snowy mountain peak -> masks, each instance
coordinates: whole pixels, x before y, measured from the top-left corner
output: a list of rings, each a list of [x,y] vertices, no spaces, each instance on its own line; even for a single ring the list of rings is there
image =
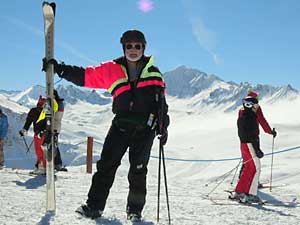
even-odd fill
[[[166,82],[168,96],[169,95],[182,99],[186,99],[187,107],[193,108],[193,110],[208,111],[213,110],[220,107],[222,111],[228,112],[237,109],[241,104],[241,99],[247,95],[247,91],[251,89],[259,94],[259,99],[261,100],[266,99],[270,104],[280,100],[292,100],[299,97],[299,92],[288,85],[280,87],[276,87],[269,85],[258,84],[254,85],[248,82],[243,82],[239,84],[232,82],[226,82],[214,75],[210,75],[195,69],[188,68],[185,66],[180,66],[174,70],[163,74]]]
[[[99,91],[88,89],[81,89],[71,85],[66,86],[60,85],[55,89],[59,92],[60,97],[65,99],[65,103],[75,104],[79,101],[84,101],[93,104],[98,104],[102,105],[107,104],[111,102],[111,97],[105,93]],[[29,107],[33,107],[36,103],[40,95],[45,96],[45,87],[38,85],[29,88],[23,91],[10,94],[9,99],[22,105]]]
[[[181,66],[170,72],[165,72],[164,76],[167,86],[167,94],[175,96],[182,98],[189,97],[193,96],[217,83],[225,83],[221,79],[214,75],[209,75],[196,69],[188,68],[185,66]]]
[[[12,100],[19,103],[20,104],[26,106],[32,106],[36,104],[36,102],[40,95],[44,95],[45,91],[45,88],[39,85],[35,85],[25,90],[20,92],[15,95],[11,95],[10,98]]]

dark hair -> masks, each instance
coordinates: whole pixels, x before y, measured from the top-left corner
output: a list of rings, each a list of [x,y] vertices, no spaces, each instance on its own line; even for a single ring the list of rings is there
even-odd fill
[[[57,91],[55,88],[53,91],[54,97],[56,101],[64,101],[64,99],[59,96]]]
[[[46,100],[46,98],[40,95],[37,103],[37,107],[41,107],[45,104]]]
[[[121,38],[120,37],[120,42],[123,46],[128,42],[141,42],[145,48],[146,43],[147,43],[144,35],[141,31],[137,30],[129,30],[125,32],[124,32]]]

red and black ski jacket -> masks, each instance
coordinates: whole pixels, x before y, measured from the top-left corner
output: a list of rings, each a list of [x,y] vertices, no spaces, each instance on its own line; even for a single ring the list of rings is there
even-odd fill
[[[258,136],[260,132],[259,129],[259,124],[262,127],[265,133],[272,134],[272,130],[270,126],[264,116],[262,110],[260,106],[259,106],[256,111],[255,113],[256,115],[257,128],[256,129],[256,133]],[[244,107],[242,107],[239,111],[239,117],[241,117],[245,111]]]
[[[125,57],[121,57],[114,60],[102,63],[97,66],[90,66],[85,68],[76,66],[72,66],[63,64],[58,64],[59,68],[57,72],[59,76],[79,86],[91,88],[95,88],[106,89],[113,97],[112,112],[118,116],[123,115],[126,117],[134,115],[136,117],[143,115],[147,120],[150,113],[153,113],[157,115],[158,106],[157,93],[162,92],[165,97],[165,84],[161,72],[153,65],[154,61],[153,56],[149,57],[143,56],[139,62],[142,64],[142,69],[136,81],[130,82],[128,71],[127,61]],[[164,127],[167,127],[169,123],[169,119],[167,115],[168,107],[164,98],[163,102],[164,106]]]

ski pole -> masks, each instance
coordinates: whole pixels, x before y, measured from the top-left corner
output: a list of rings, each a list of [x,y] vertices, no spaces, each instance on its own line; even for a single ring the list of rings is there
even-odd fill
[[[272,176],[273,164],[273,160],[274,156],[273,158],[274,152],[274,141],[275,137],[273,135],[272,144],[272,152],[271,156],[272,154],[271,159],[271,167],[270,182],[270,193],[272,190]],[[275,131],[275,128],[273,128],[273,131]]]
[[[158,189],[157,204],[157,222],[159,222],[160,206],[160,188],[161,172],[161,163],[162,153],[159,148],[159,158],[158,173]]]
[[[207,197],[214,192],[217,188],[217,187],[221,185],[224,181],[235,169],[239,167],[239,166],[242,161],[243,160],[240,160],[237,166],[236,166],[232,169],[224,174],[220,176],[212,182],[217,182],[218,180],[222,178],[222,180],[218,183],[217,184],[207,195],[206,193],[206,197]],[[250,158],[250,159],[242,163],[245,165],[252,160],[254,159],[252,158]],[[204,185],[207,186],[208,186],[208,184]]]
[[[168,190],[167,179],[166,168],[165,161],[164,150],[163,146],[160,140],[160,150],[162,154],[163,169],[164,175],[165,190],[166,196],[167,209],[168,215],[168,219],[169,225],[171,225],[170,209],[169,204],[169,199]]]
[[[31,150],[30,149],[28,145],[24,136],[22,136],[24,142],[27,149],[26,153],[27,153]]]
[[[239,166],[241,162],[241,159],[238,164],[233,168],[229,171],[219,176],[215,179],[214,180],[209,182],[205,184],[205,186],[209,186],[212,182],[213,183],[217,182],[225,176],[226,177],[232,173],[232,171],[239,167]]]
[[[159,135],[160,133],[159,142],[159,159],[158,178],[158,193],[157,212],[157,222],[159,222],[160,204],[160,190],[161,170],[161,161],[163,162],[164,182],[165,186],[166,198],[168,214],[168,217],[169,225],[171,225],[170,209],[169,204],[169,199],[167,181],[166,167],[165,163],[164,150],[162,141],[161,136],[162,138],[163,124],[164,126],[163,121],[164,112],[165,108],[164,109],[165,103],[164,94],[163,90],[159,90],[159,91],[156,95],[156,100],[158,108],[158,117]]]
[[[29,150],[30,150],[32,145],[34,141],[34,139],[33,139],[30,144],[29,146]]]
[[[239,166],[240,162],[241,164],[242,159],[243,158],[241,158],[238,164],[238,166],[236,166],[236,169],[234,175],[230,184],[233,185],[234,180],[236,176]]]
[[[240,162],[237,166],[232,169],[216,179],[215,181],[219,180],[221,178],[223,179],[216,185],[215,186],[208,194],[206,194],[207,197],[214,192],[217,188],[218,187],[220,186],[229,175],[231,175],[232,171],[236,169],[239,165],[240,164]],[[208,185],[209,184],[205,185],[208,186]]]

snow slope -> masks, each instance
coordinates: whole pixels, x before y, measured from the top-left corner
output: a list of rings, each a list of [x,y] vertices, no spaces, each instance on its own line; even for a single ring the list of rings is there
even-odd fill
[[[171,122],[168,143],[165,148],[172,225],[201,225],[238,224],[249,225],[300,224],[300,205],[294,208],[269,206],[257,207],[238,205],[213,205],[211,201],[203,198],[209,193],[212,198],[226,198],[227,194],[222,190],[235,188],[236,178],[231,184],[240,155],[236,126],[236,111],[227,114],[221,111],[202,113],[192,107],[186,108],[187,100],[179,99],[175,97],[168,97],[170,108]],[[85,166],[86,136],[94,136],[97,141],[94,146],[94,162],[98,159],[103,141],[110,124],[112,116],[109,105],[101,106],[79,101],[78,104],[67,106],[63,124],[63,131],[60,137],[62,157],[69,170],[69,173],[57,172],[56,189],[57,210],[55,215],[45,214],[45,178],[27,176],[28,168],[34,166],[27,156],[7,154],[7,167],[0,172],[0,196],[1,200],[0,215],[1,224],[9,225],[22,224],[37,224],[41,225],[52,224],[93,224],[114,225],[129,224],[126,218],[125,210],[128,187],[127,179],[128,163],[128,156],[124,156],[109,197],[103,218],[96,220],[84,219],[75,214],[74,210],[84,202],[91,182],[91,175],[85,173]],[[279,185],[270,192],[267,188],[258,193],[264,199],[286,201],[300,197],[300,176],[299,171],[300,143],[299,139],[300,125],[299,111],[300,107],[300,99],[271,103],[261,101],[264,113],[272,127],[276,127],[279,136],[275,138],[274,149],[273,185]],[[149,166],[147,202],[143,214],[146,225],[156,224],[158,149],[157,140],[153,147]],[[270,172],[272,145],[272,137],[261,131],[261,147],[266,155],[262,160],[262,167],[261,182],[268,182],[270,178]],[[168,224],[164,190],[162,185],[160,217],[160,224]],[[13,158],[21,156],[26,167]],[[229,175],[221,182],[224,174],[230,171]],[[11,168],[18,168],[18,173]]]

